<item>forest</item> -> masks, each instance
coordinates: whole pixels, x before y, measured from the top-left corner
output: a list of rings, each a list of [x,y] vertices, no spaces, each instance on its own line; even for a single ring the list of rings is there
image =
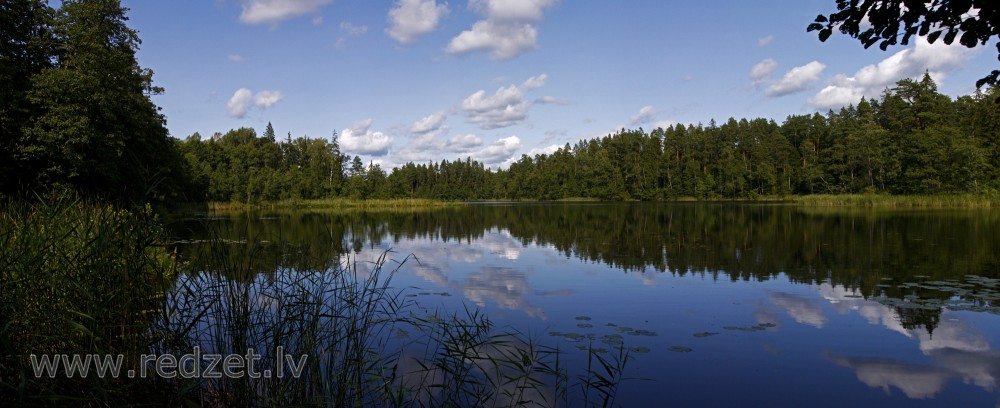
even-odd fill
[[[270,122],[260,137],[253,128],[241,128],[204,139],[197,133],[177,144],[192,177],[192,198],[208,201],[256,202],[289,199],[345,198],[427,198],[445,200],[597,198],[603,200],[750,199],[794,195],[866,193],[903,194],[994,194],[1000,187],[1000,106],[995,101],[999,93],[991,89],[954,100],[938,92],[935,82],[926,74],[920,79],[903,79],[876,100],[861,99],[857,104],[823,114],[788,116],[781,125],[769,119],[729,119],[721,125],[712,120],[706,125],[675,125],[667,128],[623,130],[601,138],[569,143],[551,154],[525,155],[505,169],[491,169],[469,157],[426,163],[409,163],[389,171],[340,151],[335,132],[331,140],[287,137],[279,141]]]
[[[587,198],[605,200],[746,199],[816,194],[875,193],[913,195],[996,193],[1000,188],[1000,94],[991,87],[954,99],[940,93],[930,75],[901,81],[878,97],[823,114],[787,116],[781,124],[765,117],[652,129],[624,129],[604,137],[568,143],[553,153],[521,157],[506,168],[493,169],[469,156],[386,169],[341,151],[335,131],[330,138],[278,137],[270,123],[260,132],[247,126],[203,138],[198,132],[181,140],[169,135],[166,119],[149,97],[163,91],[152,83],[153,71],[138,65],[135,55],[140,43],[137,32],[127,26],[126,10],[116,1],[66,1],[57,9],[35,0],[4,1],[0,112],[0,170],[0,194],[27,197],[65,192],[117,203],[248,202],[345,197],[355,199],[428,198],[442,200],[546,200]]]

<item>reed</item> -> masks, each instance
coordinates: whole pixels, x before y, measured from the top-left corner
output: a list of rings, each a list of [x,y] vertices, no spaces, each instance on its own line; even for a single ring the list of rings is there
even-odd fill
[[[125,361],[138,361],[138,355],[145,352],[151,339],[149,328],[154,312],[160,308],[164,288],[170,283],[174,268],[172,258],[160,244],[164,233],[150,208],[125,209],[87,203],[74,199],[61,199],[51,202],[30,203],[9,201],[0,204],[0,355],[0,399],[20,405],[76,404],[117,405],[136,400],[154,400],[158,397],[149,382],[91,376],[86,378],[46,377],[36,378],[29,364],[30,355],[81,354],[125,354]]]
[[[798,196],[791,199],[793,203],[804,206],[853,207],[902,208],[990,208],[1000,206],[1000,197],[992,195],[960,194],[950,195],[894,195],[872,194],[845,194],[841,195],[818,195]]]
[[[396,262],[388,251],[372,263],[346,257],[333,261],[326,270],[297,270],[283,266],[297,263],[263,258],[262,245],[274,245],[274,237],[257,237],[248,232],[245,242],[210,238],[210,259],[184,265],[161,244],[166,236],[153,212],[148,208],[124,209],[72,200],[43,203],[5,202],[0,211],[0,399],[16,406],[406,406],[590,406],[611,406],[628,356],[608,357],[591,348],[590,356],[602,366],[572,377],[566,370],[565,353],[511,328],[498,328],[475,307],[451,314],[425,312],[392,287],[392,277],[408,259]],[[260,356],[255,371],[276,373],[282,363],[286,376],[196,378],[60,377],[34,376],[28,360],[29,354],[124,354],[123,371],[151,369],[141,363],[140,355],[187,355],[197,349],[203,354],[246,355],[248,349]],[[303,368],[297,379],[279,352],[278,347]],[[261,274],[260,264],[274,266]]]
[[[212,202],[208,204],[209,210],[218,211],[239,211],[257,209],[319,209],[362,210],[414,210],[453,207],[460,206],[462,202],[415,198],[409,199],[365,199],[330,198],[326,199],[313,199],[307,200],[293,199],[270,202],[250,203],[228,202]]]

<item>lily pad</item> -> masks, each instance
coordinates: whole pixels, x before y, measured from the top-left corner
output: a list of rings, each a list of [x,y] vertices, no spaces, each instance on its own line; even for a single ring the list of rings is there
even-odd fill
[[[650,349],[646,347],[640,346],[635,346],[633,347],[629,347],[629,350],[633,352],[640,353],[646,353],[650,352]]]
[[[709,332],[705,331],[707,332],[694,333],[693,336],[695,337],[702,338],[712,336],[720,334],[716,332]]]
[[[592,318],[588,316],[578,316],[574,318],[576,319],[574,320],[588,321],[592,320]]]
[[[578,329],[579,328],[589,328],[593,327],[593,325],[589,323],[581,323],[577,324]]]
[[[687,353],[693,351],[693,349],[689,347],[683,346],[671,346],[668,350],[672,352],[685,353]]]

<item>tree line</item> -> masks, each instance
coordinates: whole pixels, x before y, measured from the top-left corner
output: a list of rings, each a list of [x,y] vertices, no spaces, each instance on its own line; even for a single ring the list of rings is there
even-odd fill
[[[1,0],[0,6],[0,142],[0,192],[13,196],[29,196],[46,192],[70,190],[85,195],[121,202],[159,202],[185,200],[188,177],[174,139],[169,136],[163,115],[149,97],[163,91],[152,84],[152,71],[140,67],[135,57],[140,41],[137,32],[127,26],[126,9],[116,0],[64,0],[57,9],[40,0]]]
[[[931,77],[901,80],[876,99],[861,99],[857,104],[823,114],[789,116],[780,124],[768,119],[730,119],[721,124],[678,125],[650,130],[635,129],[563,146],[551,154],[523,155],[504,169],[494,169],[469,157],[407,164],[390,170],[342,152],[337,138],[277,137],[270,123],[261,133],[247,127],[202,138],[198,133],[181,140],[169,136],[165,119],[149,97],[163,90],[152,84],[152,72],[138,65],[135,55],[141,40],[127,24],[126,9],[116,0],[65,0],[56,9],[41,0],[0,0],[0,133],[0,193],[13,197],[65,190],[120,202],[231,201],[250,203],[283,199],[350,198],[427,198],[448,200],[596,198],[606,200],[667,200],[690,197],[702,199],[871,192],[895,194],[996,193],[1000,188],[1000,104],[994,103],[1000,93],[993,88],[954,99],[940,93]]]
[[[669,200],[689,197],[703,199],[876,192],[889,194],[996,193],[1000,187],[1000,105],[993,102],[1000,93],[992,89],[953,100],[938,92],[935,82],[926,73],[920,80],[904,79],[883,93],[880,99],[865,100],[826,114],[792,115],[780,124],[768,119],[730,119],[723,124],[675,125],[666,128],[625,130],[599,138],[567,144],[550,154],[523,155],[506,169],[492,169],[471,158],[407,164],[389,171],[340,151],[335,132],[331,140],[287,137],[279,142],[270,123],[261,137],[251,128],[238,129],[203,140],[197,133],[179,144],[203,200],[250,202],[298,198],[427,198],[448,200],[596,198],[606,200]]]

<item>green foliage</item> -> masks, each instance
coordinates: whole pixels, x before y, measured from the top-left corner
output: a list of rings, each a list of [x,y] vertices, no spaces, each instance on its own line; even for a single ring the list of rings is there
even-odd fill
[[[181,145],[194,176],[194,184],[207,186],[206,200],[250,203],[292,199],[350,198],[355,200],[414,198],[445,200],[509,199],[514,200],[556,200],[573,197],[605,200],[748,199],[793,195],[879,193],[904,194],[936,194],[987,193],[1000,187],[1000,108],[991,102],[999,93],[993,89],[954,101],[940,93],[928,74],[919,80],[904,79],[877,100],[862,99],[858,104],[820,115],[790,116],[781,124],[765,119],[730,119],[720,125],[679,125],[652,130],[622,130],[611,135],[562,147],[550,154],[523,155],[506,169],[493,170],[471,159],[404,165],[387,172],[379,165],[341,154],[336,140],[289,138],[280,143],[257,137],[254,129],[237,129],[205,141],[193,135]]]
[[[0,204],[0,323],[0,399],[18,405],[34,405],[72,400],[103,406],[127,404],[131,401],[157,399],[153,381],[127,381],[123,379],[88,377],[35,377],[29,363],[29,354],[125,354],[125,369],[137,368],[139,354],[147,353],[152,334],[149,330],[155,311],[161,307],[163,289],[170,285],[173,272],[173,259],[162,246],[163,231],[149,208],[124,210],[104,205],[93,205],[71,200],[62,200],[50,203],[30,204],[7,202]]]
[[[125,10],[117,0],[63,1],[57,11],[35,1],[4,1],[2,68],[5,97],[0,105],[0,124],[5,134],[1,152],[7,169],[2,187],[4,193],[27,195],[53,187],[121,202],[160,202],[181,200],[184,189],[189,189],[185,166],[167,132],[164,119],[148,96],[163,91],[152,85],[152,72],[139,66],[135,58],[139,43],[137,33],[126,26]]]
[[[907,45],[913,36],[924,37],[932,44],[939,39],[950,45],[957,39],[960,44],[970,48],[986,44],[991,38],[1000,36],[1000,4],[993,0],[935,0],[931,1],[879,0],[846,1],[837,0],[837,12],[827,15],[820,15],[808,26],[807,31],[818,31],[818,38],[825,42],[835,30],[857,39],[867,48],[877,43],[883,51],[896,44]],[[987,84],[996,85],[1000,74],[1000,70],[995,70],[977,82],[977,88]]]

